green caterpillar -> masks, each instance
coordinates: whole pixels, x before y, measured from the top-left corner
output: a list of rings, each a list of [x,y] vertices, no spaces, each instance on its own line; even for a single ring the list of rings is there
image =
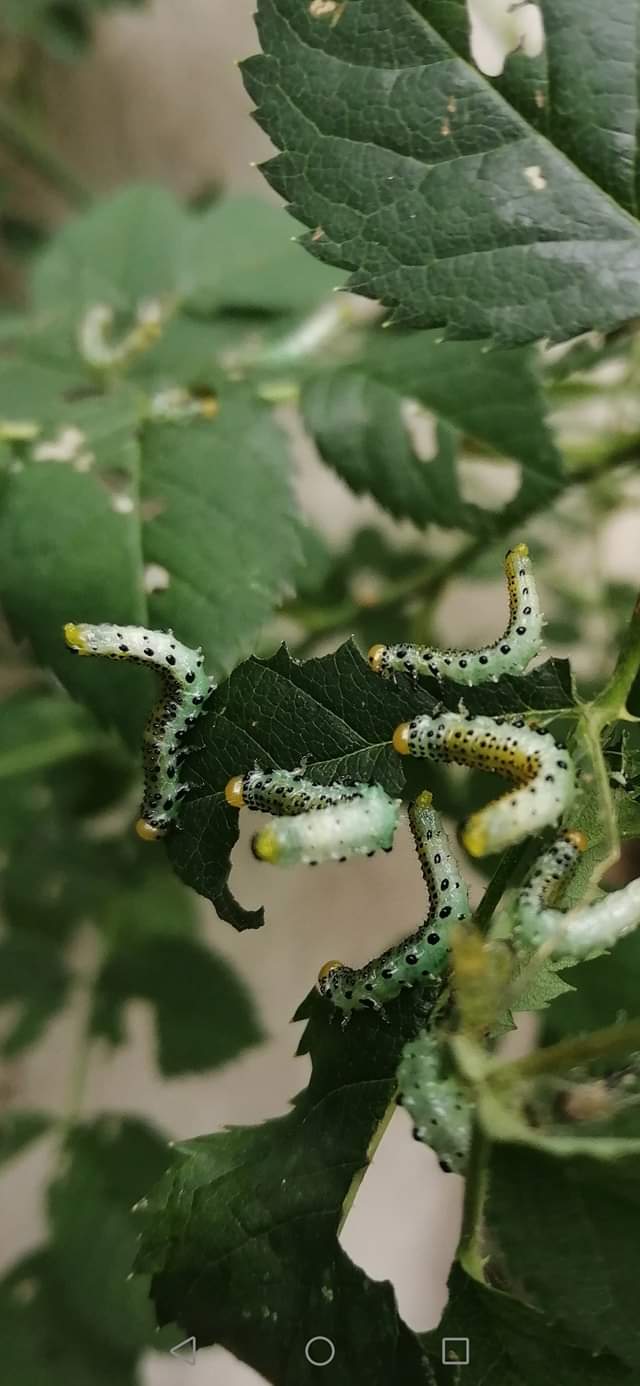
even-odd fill
[[[390,852],[399,818],[401,800],[390,798],[380,786],[354,782],[319,785],[304,778],[302,769],[264,771],[257,769],[232,777],[225,788],[226,801],[235,808],[245,807],[281,815],[279,820],[256,833],[252,840],[252,851],[259,860],[281,865],[316,864],[332,860],[344,860],[355,855],[372,855],[379,850]]]
[[[437,715],[422,715],[398,726],[393,735],[393,747],[401,754],[455,763],[498,772],[514,781],[517,787],[468,817],[461,834],[463,844],[472,856],[479,857],[505,849],[558,820],[570,804],[575,788],[575,771],[571,758],[546,730],[527,726],[522,719],[509,722],[504,719],[450,712]]]
[[[415,680],[420,674],[473,686],[492,680],[497,681],[501,674],[521,674],[533,658],[542,648],[543,620],[527,545],[521,542],[507,552],[504,563],[509,603],[509,622],[503,635],[491,644],[475,650],[443,650],[403,643],[389,645],[375,644],[368,651],[369,664],[373,671],[386,677],[402,671]]]
[[[425,790],[409,808],[409,821],[427,890],[428,916],[420,928],[360,969],[353,969],[335,960],[326,963],[319,972],[318,991],[347,1016],[355,1009],[381,1010],[386,1002],[398,996],[402,989],[416,985],[429,986],[442,974],[448,963],[450,930],[453,923],[468,917],[470,911],[467,891],[438,815],[432,806],[432,795]]]
[[[201,649],[191,649],[176,639],[171,631],[152,631],[144,627],[107,624],[96,625],[67,623],[64,628],[65,639],[70,651],[81,656],[99,656],[154,666],[161,678],[161,698],[152,709],[144,734],[144,795],[136,830],[143,840],[152,841],[165,834],[177,817],[180,801],[188,791],[188,784],[179,784],[179,767],[184,754],[179,744],[181,738],[196,719],[215,684],[206,674]]]
[[[564,912],[549,904],[569,878],[581,853],[587,846],[586,836],[578,830],[564,830],[539,857],[518,899],[518,921],[515,931],[516,946],[523,952],[544,946],[552,957],[584,958],[597,949],[608,949],[640,924],[640,878],[594,903]]]
[[[424,1030],[404,1048],[398,1071],[399,1100],[412,1117],[414,1124],[414,1137],[430,1146],[438,1158],[441,1169],[446,1172],[465,1173],[470,1148],[473,1113],[472,1103],[464,1084],[454,1075],[445,1071],[443,1048],[433,1031]]]

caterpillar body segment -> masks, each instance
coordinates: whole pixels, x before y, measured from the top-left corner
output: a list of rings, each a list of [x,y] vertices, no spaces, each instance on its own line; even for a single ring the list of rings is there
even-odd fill
[[[468,817],[462,831],[462,842],[471,856],[479,857],[500,851],[558,821],[570,805],[575,790],[575,770],[570,756],[545,729],[529,727],[521,719],[510,722],[503,719],[448,712],[436,716],[422,715],[397,727],[393,737],[394,748],[401,754],[454,763],[496,772],[512,780],[515,788]]]
[[[435,1034],[426,1029],[405,1046],[398,1071],[399,1099],[414,1121],[414,1137],[430,1146],[438,1158],[441,1168],[447,1172],[465,1173],[471,1141],[473,1106],[468,1092],[461,1080],[452,1074],[446,1075],[443,1049]]]
[[[467,892],[438,814],[432,807],[431,795],[424,791],[409,808],[409,820],[427,887],[429,914],[425,922],[400,942],[361,968],[354,969],[334,960],[324,965],[318,977],[318,991],[346,1015],[356,1009],[380,1010],[386,1002],[397,997],[404,988],[433,985],[447,968],[451,925],[469,915]]]
[[[359,855],[372,855],[379,850],[390,851],[399,820],[401,800],[389,797],[380,785],[360,783],[335,783],[322,786],[304,778],[302,771],[270,770],[255,769],[228,781],[225,793],[228,802],[235,807],[243,806],[277,815],[276,820],[257,832],[252,839],[252,852],[260,860],[280,865],[313,864],[340,860]]]
[[[518,898],[518,922],[515,933],[516,946],[526,951],[547,945],[551,957],[585,958],[594,951],[613,947],[615,943],[640,925],[640,878],[594,902],[565,912],[552,906],[552,900],[569,878],[581,853],[587,845],[585,835],[572,829],[562,833],[540,856]]]
[[[521,674],[542,648],[543,619],[527,545],[522,543],[510,549],[505,556],[504,565],[509,605],[509,622],[502,636],[490,644],[474,650],[437,649],[400,642],[396,644],[372,646],[368,654],[368,661],[373,671],[387,677],[397,673],[405,673],[414,679],[426,675],[470,686],[478,685],[491,680],[496,681],[503,674]]]
[[[67,623],[64,628],[65,641],[70,651],[81,656],[98,656],[153,666],[160,679],[161,695],[151,712],[145,729],[143,743],[144,795],[136,831],[143,840],[152,841],[165,834],[177,817],[181,800],[189,788],[178,779],[181,756],[180,740],[196,719],[215,684],[204,671],[204,660],[200,649],[191,649],[178,640],[171,631],[150,630],[144,627],[110,624]]]

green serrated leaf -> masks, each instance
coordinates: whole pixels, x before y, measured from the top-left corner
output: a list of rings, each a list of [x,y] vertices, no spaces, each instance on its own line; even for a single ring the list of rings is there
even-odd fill
[[[287,201],[294,216],[322,232],[304,241],[316,256],[351,271],[348,286],[390,305],[395,319],[426,327],[445,324],[450,337],[487,337],[507,345],[539,338],[566,339],[591,328],[613,328],[640,311],[640,235],[634,215],[632,155],[637,109],[633,51],[629,39],[636,11],[627,0],[615,26],[598,0],[589,0],[577,10],[570,0],[544,5],[547,47],[532,71],[523,59],[512,60],[498,89],[471,61],[462,0],[403,0],[390,13],[386,0],[347,0],[332,24],[295,0],[258,0],[258,29],[263,54],[244,64],[245,84],[257,107],[256,117],[281,152],[263,167],[268,180]]]
[[[152,1292],[160,1322],[174,1319],[203,1345],[218,1341],[272,1381],[284,1381],[293,1371],[295,1382],[312,1383],[318,1372],[305,1357],[305,1345],[312,1336],[325,1335],[337,1345],[331,1376],[338,1386],[365,1380],[375,1386],[397,1381],[413,1386],[429,1386],[431,1379],[416,1338],[399,1319],[390,1284],[370,1281],[338,1247],[337,1233],[345,1200],[367,1163],[369,1146],[393,1096],[399,1050],[417,1022],[406,996],[394,1004],[394,1026],[381,1026],[367,1014],[357,1014],[345,1032],[332,1025],[318,996],[304,1003],[299,1014],[312,1015],[298,1051],[312,1054],[313,1071],[309,1088],[296,1099],[292,1112],[256,1127],[236,1128],[186,1143],[179,1148],[180,1163],[148,1198],[138,1268],[152,1274]]]

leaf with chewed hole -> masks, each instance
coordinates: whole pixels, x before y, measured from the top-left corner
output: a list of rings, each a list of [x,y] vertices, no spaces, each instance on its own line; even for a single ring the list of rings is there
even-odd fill
[[[257,24],[262,53],[244,64],[243,75],[259,121],[280,151],[262,167],[269,182],[287,202],[293,216],[312,229],[303,242],[314,255],[351,273],[346,286],[388,305],[395,320],[422,327],[445,326],[448,336],[517,345],[542,337],[562,341],[588,329],[612,329],[640,313],[640,245],[635,180],[638,110],[635,0],[622,0],[613,13],[601,0],[554,0],[543,5],[546,33],[545,53],[533,60],[518,54],[508,60],[504,76],[493,83],[470,59],[468,14],[461,0],[346,0],[328,20],[316,6],[295,0],[257,0]]]

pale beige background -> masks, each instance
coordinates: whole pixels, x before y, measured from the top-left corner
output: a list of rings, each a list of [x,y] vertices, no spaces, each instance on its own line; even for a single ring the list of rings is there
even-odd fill
[[[252,1122],[284,1111],[291,1096],[307,1082],[308,1060],[293,1058],[300,1028],[287,1022],[326,957],[343,955],[360,963],[387,945],[395,932],[421,918],[421,881],[412,859],[406,826],[393,856],[326,868],[310,877],[304,870],[277,873],[252,861],[244,835],[234,856],[234,881],[245,903],[266,903],[269,925],[262,933],[237,935],[206,909],[207,937],[238,967],[256,993],[269,1040],[219,1075],[161,1082],[154,1071],[151,1020],[144,1004],[129,1006],[129,1044],[114,1052],[98,1049],[91,1070],[87,1111],[110,1109],[148,1115],[175,1136],[195,1135],[229,1123]],[[96,188],[113,186],[130,177],[156,178],[188,195],[215,178],[233,187],[265,192],[264,182],[250,163],[265,157],[268,143],[252,121],[235,60],[255,50],[250,0],[157,0],[144,12],[112,16],[100,25],[96,50],[76,67],[45,71],[45,95],[52,133],[76,169]],[[437,1322],[445,1296],[446,1274],[459,1226],[461,1180],[441,1174],[431,1153],[411,1140],[407,1116],[399,1110],[387,1132],[346,1227],[343,1242],[347,1252],[373,1276],[394,1281],[402,1314],[416,1328],[425,1329]],[[79,1016],[68,1016],[49,1030],[45,1043],[17,1064],[5,1066],[2,1082],[5,1098],[29,1105],[64,1104]],[[44,1143],[12,1166],[1,1187],[2,1265],[37,1243],[42,1226],[41,1194],[51,1149]],[[359,503],[303,449],[298,457],[303,505],[335,534],[378,512],[370,502]],[[460,642],[494,636],[503,599],[499,589],[471,590],[462,582],[446,601],[445,617]],[[247,1386],[261,1378],[219,1349],[203,1351],[187,1386]],[[618,576],[637,577],[637,513],[615,520],[606,559]],[[174,1386],[188,1370],[171,1358],[149,1354],[144,1367],[145,1386]],[[588,578],[593,559],[588,543],[576,544],[571,557]],[[485,484],[513,487],[516,480],[502,469],[486,469]]]

